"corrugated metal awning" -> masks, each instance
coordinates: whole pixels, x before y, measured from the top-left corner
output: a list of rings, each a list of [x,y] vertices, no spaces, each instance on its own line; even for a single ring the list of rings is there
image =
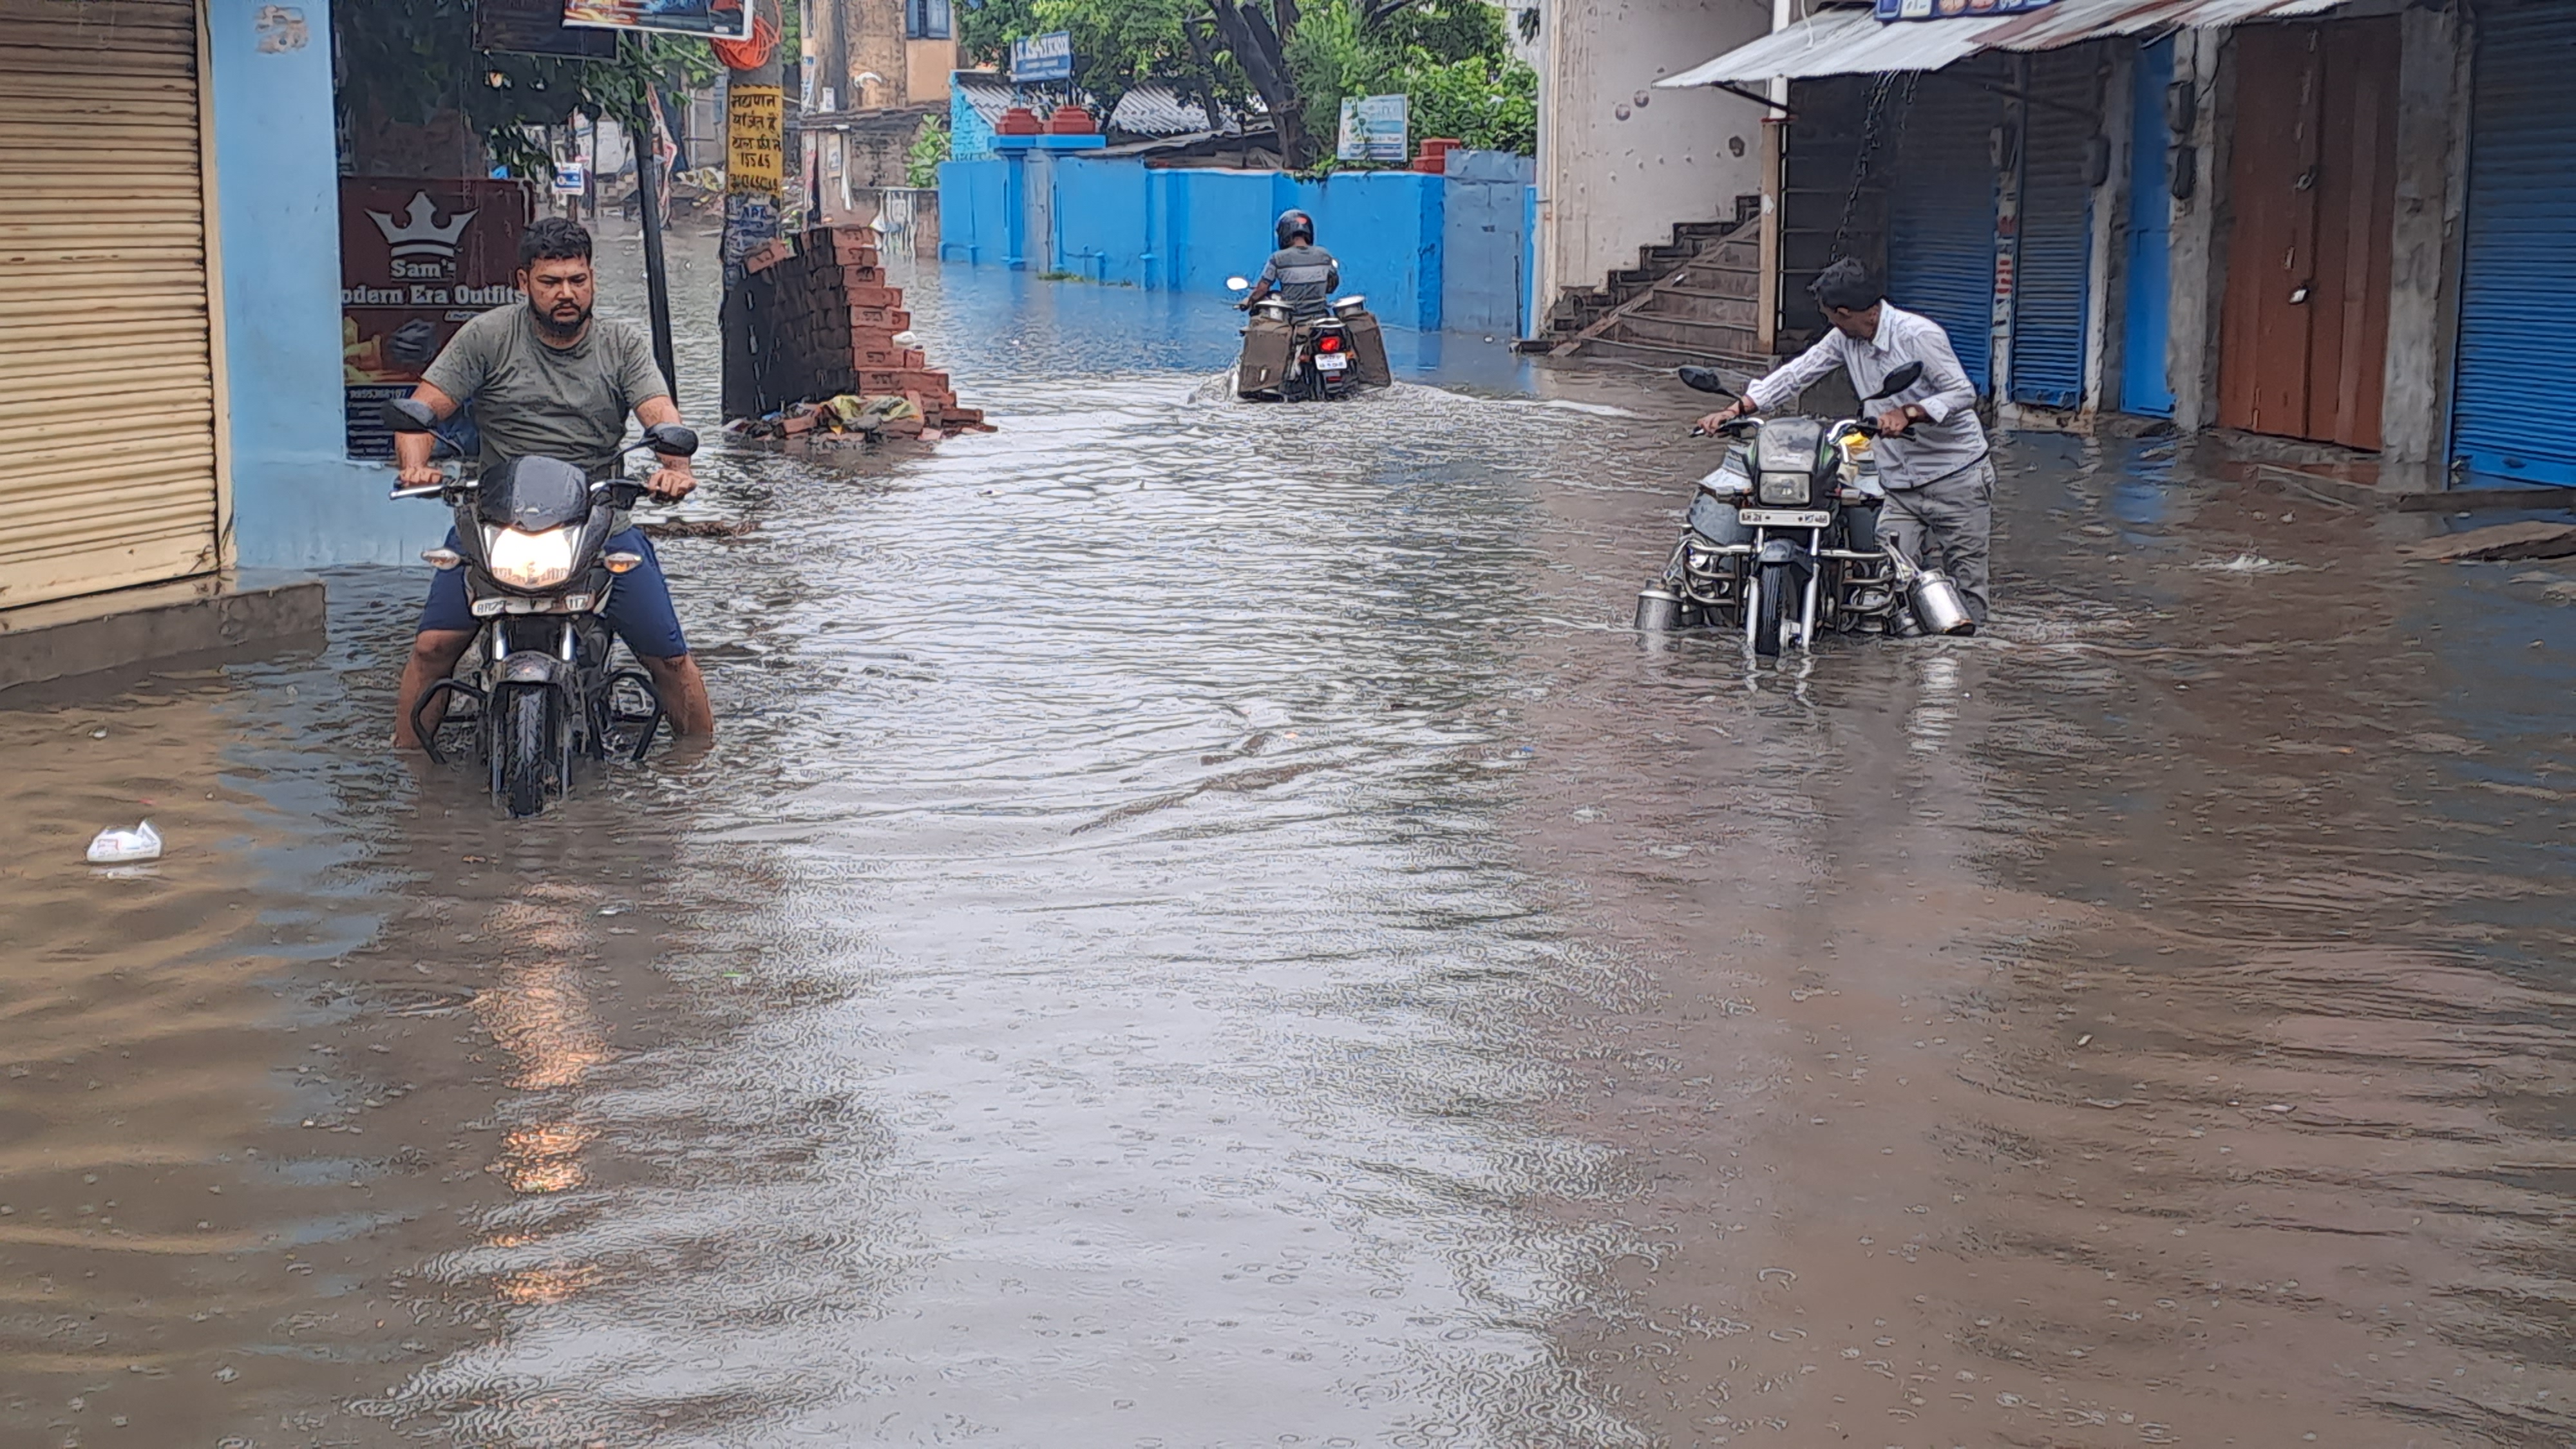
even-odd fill
[[[1683,73],[1655,82],[1662,88],[1755,84],[1779,78],[1797,79],[1846,74],[1936,70],[1976,52],[1978,35],[1996,23],[1990,18],[1883,23],[1868,9],[1820,12]]]
[[[2127,35],[2320,14],[2346,4],[2348,0],[2061,0],[2045,9],[2004,18],[1980,17],[1881,22],[1870,9],[1825,10],[1657,84],[1664,88],[1755,84],[1781,78],[1800,79],[1835,75],[1932,71],[1984,50],[2042,51],[2110,35]]]

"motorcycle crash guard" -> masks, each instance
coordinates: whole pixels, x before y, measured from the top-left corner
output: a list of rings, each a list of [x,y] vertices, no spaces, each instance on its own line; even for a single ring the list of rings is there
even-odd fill
[[[1295,344],[1295,329],[1290,324],[1256,316],[1244,328],[1242,353],[1237,372],[1237,392],[1243,398],[1274,396],[1282,386],[1293,364]]]

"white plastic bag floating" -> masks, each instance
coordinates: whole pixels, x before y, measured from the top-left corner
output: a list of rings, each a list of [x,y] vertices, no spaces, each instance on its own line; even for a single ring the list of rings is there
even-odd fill
[[[131,830],[112,828],[102,830],[89,845],[86,859],[92,864],[121,864],[153,860],[162,856],[163,840],[147,819]]]

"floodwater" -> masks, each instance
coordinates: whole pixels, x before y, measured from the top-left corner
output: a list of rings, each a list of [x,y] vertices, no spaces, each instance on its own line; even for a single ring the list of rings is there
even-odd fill
[[[1998,630],[1976,641],[1858,643],[1755,670],[1730,640],[1641,641],[1623,626],[1697,470],[1686,396],[1628,373],[1532,373],[1476,339],[1442,338],[1396,395],[1327,412],[1206,401],[1233,323],[1219,304],[927,270],[912,301],[935,357],[1004,430],[904,452],[713,453],[693,513],[753,527],[663,545],[725,724],[716,744],[609,771],[537,822],[498,820],[469,780],[379,748],[420,570],[338,572],[327,652],[20,699],[0,713],[15,848],[0,867],[0,1444],[54,1446],[1684,1446],[2566,1445],[2575,1436],[2576,1056],[2563,717],[2576,638],[2548,567],[2399,565],[2419,518],[2357,509],[2146,444],[2023,437],[2006,450]],[[148,814],[171,844],[160,864],[103,872],[78,861],[90,832]],[[711,384],[702,306],[690,306],[689,394]]]

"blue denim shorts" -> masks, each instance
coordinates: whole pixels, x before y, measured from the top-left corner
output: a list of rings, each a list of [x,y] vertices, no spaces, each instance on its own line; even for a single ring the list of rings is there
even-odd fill
[[[668,659],[689,653],[652,541],[633,527],[608,538],[606,550],[638,553],[644,562],[614,579],[603,619],[639,658]],[[437,571],[417,628],[421,631],[473,631],[480,625],[471,612],[465,585],[464,567]],[[445,543],[452,550],[461,544],[452,528]]]

